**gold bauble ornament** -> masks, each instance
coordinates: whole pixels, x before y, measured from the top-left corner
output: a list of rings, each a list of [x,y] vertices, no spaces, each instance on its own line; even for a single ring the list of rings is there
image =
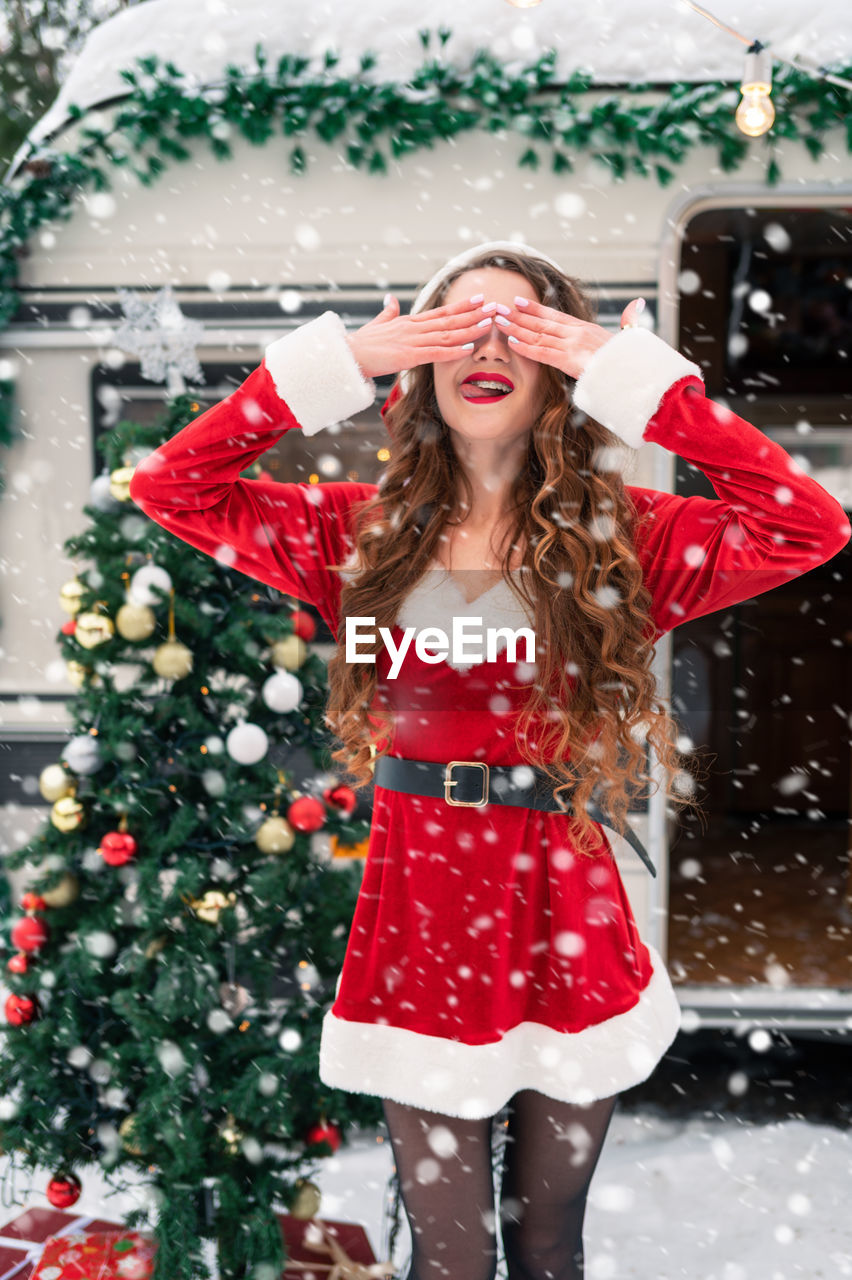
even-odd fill
[[[145,950],[144,954],[146,959],[153,959],[159,952],[163,950],[167,943],[167,936],[161,935],[150,941]]]
[[[70,615],[76,615],[81,608],[82,598],[87,589],[77,576],[63,585],[60,590],[59,601],[61,608]]]
[[[306,660],[308,653],[307,647],[303,639],[297,635],[293,634],[278,641],[272,646],[271,657],[273,664],[277,667],[292,671],[298,669]]]
[[[268,854],[286,853],[292,848],[295,841],[295,831],[289,822],[278,815],[272,815],[262,823],[255,835],[255,842],[261,851]]]
[[[89,677],[91,685],[96,687],[101,683],[101,679],[99,675],[93,672],[92,668],[74,659],[66,661],[66,674],[69,682],[78,688],[82,688]]]
[[[130,497],[129,492],[129,484],[135,470],[134,466],[124,466],[111,472],[109,490],[112,497],[119,501],[128,501]]]
[[[321,1193],[319,1187],[309,1179],[299,1178],[295,1184],[298,1189],[293,1202],[288,1212],[292,1217],[300,1219],[312,1219],[318,1214],[321,1203]]]
[[[127,1152],[140,1157],[144,1155],[143,1151],[133,1141],[135,1134],[134,1129],[137,1117],[133,1112],[125,1117],[119,1126],[118,1132],[124,1147]]]
[[[152,660],[152,664],[157,674],[168,679],[180,679],[190,674],[193,668],[193,655],[189,648],[181,642],[176,640],[167,640],[156,649]]]
[[[236,895],[233,891],[226,895],[220,891],[206,891],[199,899],[190,899],[190,906],[199,918],[209,923],[218,924],[220,911],[236,903]]]
[[[39,777],[39,789],[42,796],[45,800],[52,802],[72,792],[74,785],[75,779],[65,771],[61,764],[55,763],[47,766],[43,769]]]
[[[116,617],[116,626],[118,631],[123,638],[133,641],[139,641],[147,639],[155,630],[157,623],[156,616],[153,610],[147,605],[138,605],[127,602],[120,607]]]
[[[74,831],[84,825],[86,817],[85,808],[73,795],[66,795],[57,800],[52,806],[51,815],[51,822],[61,831],[65,833]]]
[[[69,905],[79,897],[80,887],[77,877],[71,873],[65,873],[57,884],[52,889],[39,889],[39,895],[48,907],[63,907]]]
[[[76,640],[86,649],[93,649],[113,638],[115,630],[113,620],[104,613],[86,612],[78,615],[76,627],[74,634]]]
[[[244,1136],[243,1132],[237,1127],[234,1116],[229,1113],[226,1120],[218,1127],[218,1133],[226,1145],[229,1155],[235,1155],[238,1153],[240,1144]]]

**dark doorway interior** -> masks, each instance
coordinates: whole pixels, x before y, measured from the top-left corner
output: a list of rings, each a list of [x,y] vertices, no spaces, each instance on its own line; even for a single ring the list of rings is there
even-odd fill
[[[675,983],[852,987],[852,786],[850,652],[852,645],[852,549],[848,545],[835,558],[798,579],[721,613],[687,623],[673,632],[672,709],[695,747],[706,826],[689,813],[678,820],[671,839],[668,962]],[[710,210],[690,222],[683,248],[680,349],[703,366],[707,392],[778,440],[847,507],[852,467],[852,223],[847,209],[773,208]],[[705,476],[679,461],[676,492],[715,496]]]

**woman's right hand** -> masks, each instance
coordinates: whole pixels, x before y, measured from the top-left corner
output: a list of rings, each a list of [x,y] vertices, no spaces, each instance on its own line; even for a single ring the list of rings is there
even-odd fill
[[[480,295],[475,302],[469,299],[407,316],[400,316],[398,299],[391,295],[387,304],[375,318],[347,336],[346,340],[364,376],[370,378],[397,373],[421,364],[460,359],[465,353],[464,344],[472,344],[487,331],[488,326],[481,324],[483,299]]]

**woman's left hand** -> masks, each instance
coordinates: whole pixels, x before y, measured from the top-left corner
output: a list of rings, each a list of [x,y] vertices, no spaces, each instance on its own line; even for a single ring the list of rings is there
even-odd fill
[[[500,318],[498,322],[507,334],[510,346],[521,355],[555,367],[573,379],[578,379],[594,353],[614,337],[600,325],[582,320],[532,300],[523,299],[525,305],[520,306],[517,298],[509,316]],[[621,315],[621,328],[636,326],[645,299],[638,298],[631,301]]]

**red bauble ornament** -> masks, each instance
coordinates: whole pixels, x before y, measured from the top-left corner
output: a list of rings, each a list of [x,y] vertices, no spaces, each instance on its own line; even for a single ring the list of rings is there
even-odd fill
[[[28,891],[23,894],[20,904],[25,911],[44,911],[47,905],[45,899],[32,891]]]
[[[22,974],[27,972],[29,967],[28,957],[26,953],[20,952],[10,958],[7,964],[7,971],[15,973]]]
[[[321,801],[315,797],[309,796],[304,796],[298,798],[291,803],[287,811],[287,819],[294,828],[303,832],[312,832],[321,828],[325,820],[325,808]]]
[[[66,620],[61,627],[61,633],[67,636],[73,636],[76,631],[76,618],[73,617]]]
[[[339,1128],[332,1124],[317,1124],[310,1129],[305,1137],[308,1145],[324,1142],[328,1142],[332,1146],[332,1151],[336,1152],[342,1142],[342,1137]]]
[[[357,806],[357,797],[353,789],[346,785],[340,784],[323,791],[323,798],[327,804],[341,811],[347,818],[351,815]]]
[[[50,938],[50,929],[46,922],[38,916],[26,916],[15,923],[11,930],[11,942],[20,950],[26,952],[37,952]]]
[[[7,1021],[11,1026],[20,1026],[33,1022],[38,1015],[40,1010],[37,998],[21,995],[12,994],[7,998],[4,1008]]]
[[[112,831],[105,834],[100,843],[99,851],[108,865],[117,866],[127,863],[137,853],[137,843],[134,837],[128,833],[119,831]]]
[[[80,1196],[82,1188],[79,1178],[74,1173],[56,1174],[49,1182],[47,1186],[46,1194],[50,1204],[59,1209],[66,1209],[76,1203]]]
[[[315,638],[317,628],[314,620],[310,614],[303,610],[295,610],[291,615],[294,633],[308,643]]]

